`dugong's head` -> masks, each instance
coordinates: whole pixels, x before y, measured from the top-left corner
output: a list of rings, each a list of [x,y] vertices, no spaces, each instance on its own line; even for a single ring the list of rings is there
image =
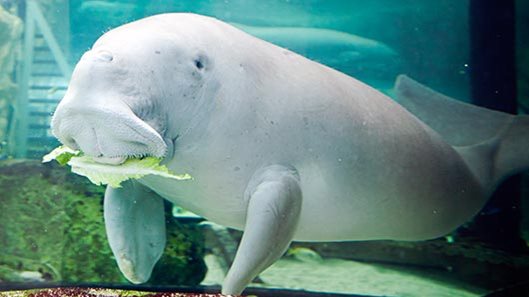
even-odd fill
[[[143,156],[170,157],[174,140],[181,134],[190,129],[193,123],[200,119],[202,110],[207,110],[216,89],[216,80],[212,78],[213,59],[211,59],[207,44],[200,34],[201,26],[194,26],[188,22],[204,22],[196,17],[182,17],[180,22],[166,23],[168,16],[145,19],[119,27],[106,33],[94,44],[93,48],[85,53],[75,67],[67,92],[55,111],[52,121],[52,133],[65,145],[74,149],[78,149],[104,163],[119,163],[131,156]]]

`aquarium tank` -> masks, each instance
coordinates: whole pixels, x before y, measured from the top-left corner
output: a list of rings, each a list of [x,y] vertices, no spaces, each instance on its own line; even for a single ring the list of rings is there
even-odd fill
[[[521,0],[398,0],[267,0],[94,0],[0,0],[0,296],[215,296],[223,294],[251,296],[529,296],[529,81],[529,2]]]

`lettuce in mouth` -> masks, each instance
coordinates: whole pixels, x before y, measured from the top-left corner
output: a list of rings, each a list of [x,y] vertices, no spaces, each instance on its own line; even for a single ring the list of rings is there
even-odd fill
[[[97,185],[108,185],[114,188],[121,188],[121,183],[129,179],[138,179],[148,175],[154,175],[177,180],[188,180],[193,178],[188,174],[172,174],[165,165],[160,165],[161,159],[153,157],[137,158],[132,158],[128,159],[123,163],[119,165],[102,164],[95,161],[92,157],[83,155],[82,152],[74,150],[64,146],[59,146],[43,157],[43,163],[55,160],[62,165],[70,165],[73,173],[87,177],[93,183]]]

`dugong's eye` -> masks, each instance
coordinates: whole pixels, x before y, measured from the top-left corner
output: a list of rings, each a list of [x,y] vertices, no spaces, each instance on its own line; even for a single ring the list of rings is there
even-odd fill
[[[195,67],[200,70],[202,70],[204,67],[204,65],[202,61],[200,60],[202,59],[195,59],[194,64],[195,62]]]
[[[203,53],[200,53],[194,58],[193,63],[196,69],[200,71],[203,71],[211,69],[211,62],[208,57],[208,56]]]

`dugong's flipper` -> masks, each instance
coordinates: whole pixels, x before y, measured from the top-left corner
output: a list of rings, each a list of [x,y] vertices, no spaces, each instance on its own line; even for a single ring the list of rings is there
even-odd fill
[[[249,282],[261,272],[281,257],[288,247],[293,237],[299,218],[302,201],[302,195],[299,183],[299,176],[294,168],[277,165],[273,165],[257,171],[250,181],[245,192],[245,197],[248,203],[244,233],[233,263],[224,281],[222,288],[222,294],[240,294]]]
[[[145,283],[149,278],[154,266],[161,256],[166,245],[165,223],[163,199],[151,190],[136,182],[128,181],[122,184],[123,188],[115,188],[107,187],[104,202],[104,218],[108,240],[119,267],[127,279],[133,283]]]

